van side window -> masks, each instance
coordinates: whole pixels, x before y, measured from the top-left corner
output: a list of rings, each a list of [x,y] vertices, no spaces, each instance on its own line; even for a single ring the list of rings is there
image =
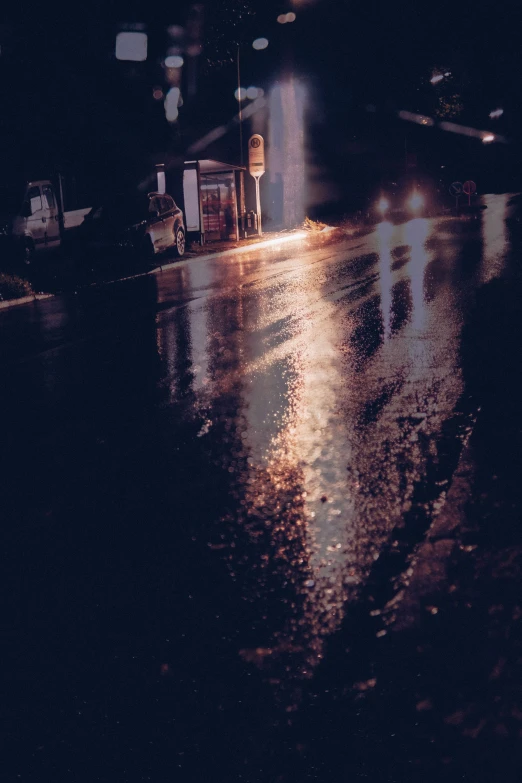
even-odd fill
[[[39,187],[35,186],[29,189],[27,195],[27,199],[31,206],[31,214],[42,210],[42,200]]]
[[[54,209],[56,205],[54,194],[52,187],[48,185],[44,185],[42,188],[44,207],[46,206],[50,209]]]

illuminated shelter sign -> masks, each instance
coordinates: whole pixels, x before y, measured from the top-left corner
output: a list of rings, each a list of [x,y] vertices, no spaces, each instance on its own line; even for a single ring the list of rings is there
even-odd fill
[[[257,133],[250,137],[248,150],[249,154],[249,173],[254,177],[261,177],[265,172],[265,163],[264,140],[262,136]]]

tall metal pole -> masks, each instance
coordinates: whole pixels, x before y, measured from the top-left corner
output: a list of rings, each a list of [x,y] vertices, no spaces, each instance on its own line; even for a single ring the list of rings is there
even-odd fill
[[[260,177],[256,175],[255,179],[256,191],[256,210],[258,222],[258,235],[261,236],[262,234],[261,214],[260,193]]]
[[[237,74],[238,86],[239,118],[240,153],[240,164],[243,168],[243,140],[242,117],[242,104],[241,95],[240,72],[240,47],[238,44],[237,51]],[[245,232],[245,216],[244,203],[245,199],[244,192],[244,180],[243,171],[241,167],[239,180],[240,188],[240,203],[241,223],[242,235],[244,238]]]

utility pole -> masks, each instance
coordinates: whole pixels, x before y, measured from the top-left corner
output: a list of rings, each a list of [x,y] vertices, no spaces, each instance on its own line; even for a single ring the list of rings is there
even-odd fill
[[[239,126],[240,148],[240,163],[241,169],[239,174],[240,194],[241,233],[243,238],[245,235],[245,205],[244,182],[243,159],[243,139],[242,116],[241,84],[240,81],[240,46],[238,43],[237,50],[237,73],[239,113]]]

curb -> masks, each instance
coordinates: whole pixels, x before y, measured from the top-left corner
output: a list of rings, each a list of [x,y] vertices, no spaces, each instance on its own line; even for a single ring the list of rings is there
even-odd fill
[[[56,295],[53,294],[34,294],[32,295],[0,302],[0,310],[8,309],[9,308],[15,306],[43,300],[52,298]]]
[[[179,268],[185,266],[194,261],[206,261],[215,258],[249,252],[259,249],[286,243],[311,236],[311,232],[305,231],[300,231],[278,238],[272,239],[254,243],[247,245],[216,252],[193,257],[172,262],[154,268],[147,274],[155,274],[175,267]],[[328,227],[317,234],[329,233],[331,231],[336,230],[335,227]]]
[[[196,261],[205,261],[230,255],[235,255],[269,247],[274,247],[311,236],[313,232],[301,230],[278,238],[270,239],[216,252],[172,261],[136,275],[131,275],[114,280],[90,284],[95,287],[102,287],[153,274],[157,274],[175,268],[183,268]],[[36,294],[0,303],[0,310],[19,305],[51,298],[60,294]],[[340,230],[334,226],[329,226],[317,232],[317,236]]]

